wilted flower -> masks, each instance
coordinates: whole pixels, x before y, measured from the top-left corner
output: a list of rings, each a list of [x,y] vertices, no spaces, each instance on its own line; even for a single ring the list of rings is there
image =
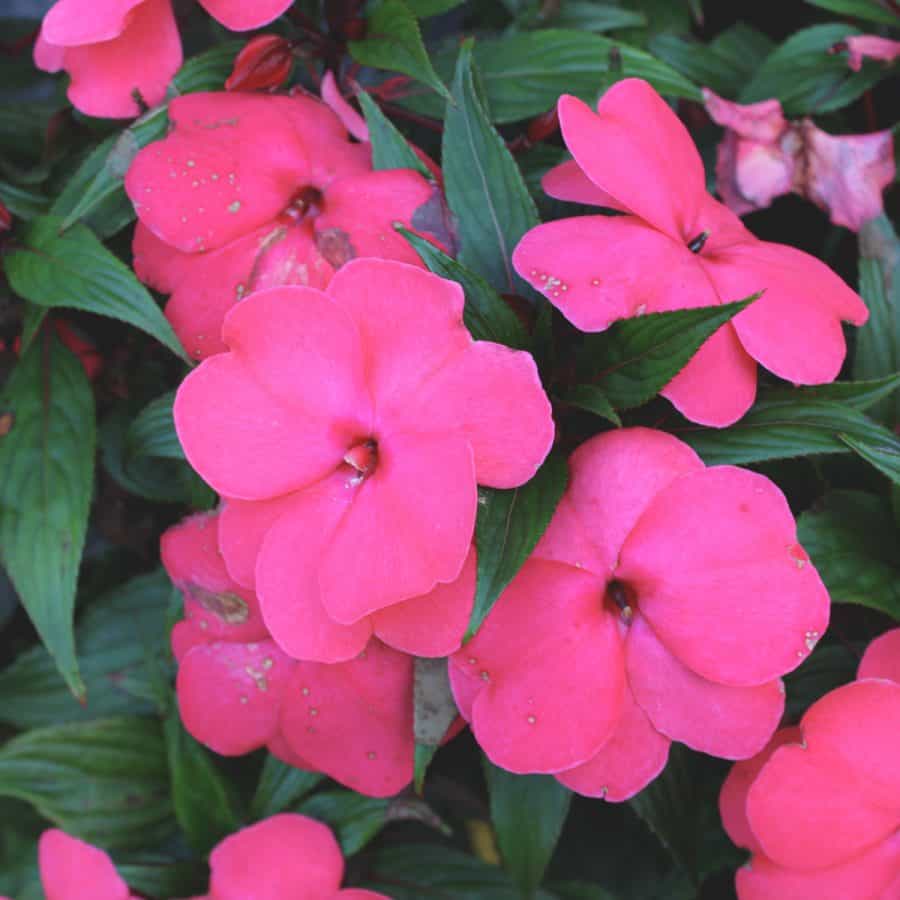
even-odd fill
[[[528,562],[497,602],[478,634],[450,659],[451,682],[461,713],[470,721],[476,739],[494,764],[513,772],[548,772],[579,793],[622,801],[640,790],[662,770],[673,739],[710,755],[736,759],[757,754],[775,731],[785,706],[780,676],[803,662],[828,624],[829,601],[825,588],[796,538],[796,525],[782,493],[764,476],[730,466],[706,468],[691,448],[664,432],[635,428],[604,433],[582,445],[570,458],[570,483],[550,525]]]
[[[614,208],[626,216],[585,216],[557,220],[534,228],[523,237],[512,256],[517,272],[548,298],[577,327],[587,332],[603,331],[616,320],[653,312],[712,305],[744,299],[763,290],[763,296],[717,331],[661,393],[692,421],[723,427],[739,419],[753,403],[756,390],[756,362],[795,384],[816,384],[834,380],[847,352],[840,320],[861,324],[868,314],[860,298],[822,262],[794,248],[757,240],[733,213],[706,193],[702,161],[686,129],[649,84],[637,79],[625,79],[606,91],[595,112],[575,97],[563,95],[558,104],[564,140],[575,158],[546,174],[543,188],[554,197]]]

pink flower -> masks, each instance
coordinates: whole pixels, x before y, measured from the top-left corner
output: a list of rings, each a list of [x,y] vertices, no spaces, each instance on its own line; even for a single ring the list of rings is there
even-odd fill
[[[550,449],[555,434],[550,409],[531,356],[487,341],[474,342],[462,322],[463,294],[459,286],[418,268],[392,261],[364,259],[350,262],[335,275],[326,292],[289,286],[257,293],[227,314],[222,336],[230,351],[207,359],[187,377],[177,393],[173,414],[180,439],[193,468],[226,499],[220,545],[232,578],[257,590],[266,626],[283,651],[298,659],[334,662],[358,656],[373,633],[411,653],[442,655],[459,646],[474,589],[474,563],[471,552],[479,484],[508,489],[530,480]]]
[[[900,628],[877,639],[865,654],[858,680],[828,693],[809,708],[797,728],[782,729],[759,756],[735,765],[721,789],[720,809],[726,830],[735,843],[751,851],[753,859],[736,874],[739,900],[809,900],[892,900],[900,895],[900,685],[893,678],[897,673]]]
[[[93,900],[137,900],[136,896],[131,894],[126,884],[118,874],[109,856],[98,848],[70,836],[58,829],[50,829],[42,833],[38,847],[38,854],[41,882],[47,900],[83,900],[88,896]]]
[[[740,215],[769,206],[776,197],[793,192],[805,197],[829,213],[832,222],[858,231],[861,225],[883,212],[882,190],[894,180],[895,170],[892,134],[890,130],[861,135],[832,136],[817,128],[810,118],[795,122],[785,121],[779,100],[769,100],[745,106],[727,101],[704,88],[704,101],[711,118],[727,130],[718,150],[716,172],[717,188],[727,206]]]
[[[219,519],[213,514],[192,516],[163,534],[161,547],[164,566],[185,599],[185,618],[173,628],[172,645],[179,666],[176,687],[181,718],[189,734],[221,755],[241,755],[267,745],[274,754],[299,768],[323,772],[348,787],[371,796],[391,796],[410,783],[414,770],[412,658],[373,640],[354,660],[332,665],[295,661],[286,656],[270,637],[262,621],[255,593],[236,584],[228,575],[217,545]]]
[[[558,103],[563,136],[575,159],[548,172],[543,188],[552,196],[615,208],[628,215],[567,218],[541,225],[525,234],[512,257],[518,273],[546,295],[576,327],[588,332],[603,331],[616,320],[651,312],[710,305],[739,300],[764,290],[763,296],[713,335],[662,392],[688,419],[721,427],[738,420],[754,402],[757,361],[778,376],[802,385],[832,381],[841,367],[846,351],[840,320],[864,323],[868,313],[860,298],[820,261],[791,247],[756,240],[733,213],[706,193],[703,165],[685,127],[647,82],[628,78],[609,89],[599,102],[597,114],[575,97],[563,96]]]
[[[860,72],[864,58],[883,61],[889,63],[893,62],[900,54],[900,42],[873,35],[852,35],[835,45],[835,49],[846,49],[848,53],[848,64],[851,70]]]
[[[174,130],[136,155],[124,183],[139,218],[134,243],[134,263],[138,276],[153,288],[171,295],[165,312],[186,349],[199,359],[227,349],[220,336],[224,315],[240,300],[258,289],[290,283],[324,289],[336,269],[357,255],[391,258],[422,266],[418,256],[392,226],[398,221],[425,237],[442,202],[438,189],[412,170],[372,171],[370,145],[352,142],[342,121],[328,106],[312,97],[214,93],[190,95],[173,100],[168,109]]]
[[[339,889],[344,875],[344,862],[337,842],[329,829],[320,823],[303,815],[284,813],[247,827],[221,841],[210,855],[211,880],[209,894],[197,900],[267,900],[339,900],[389,900],[385,895],[361,889]]]
[[[662,771],[673,739],[714,756],[735,759],[753,756],[767,743],[782,717],[784,699],[780,676],[800,664],[828,625],[829,599],[821,580],[796,540],[796,525],[782,493],[763,476],[731,466],[706,468],[691,448],[664,432],[635,428],[607,432],[583,444],[570,459],[570,484],[547,531],[529,561],[500,598],[477,635],[450,659],[451,683],[460,709],[490,760],[510,772],[548,772],[579,793],[619,801],[634,795]]]
[[[125,118],[138,115],[142,110],[134,95],[139,94],[145,106],[153,106],[163,101],[170,81],[182,63],[181,43],[170,0],[58,0],[45,17],[34,51],[35,65],[50,73],[65,69],[71,78],[68,95],[73,105],[88,116]],[[256,0],[251,4],[237,0],[200,0],[202,6],[225,27],[238,32],[260,27],[275,19],[291,5],[292,0]]]

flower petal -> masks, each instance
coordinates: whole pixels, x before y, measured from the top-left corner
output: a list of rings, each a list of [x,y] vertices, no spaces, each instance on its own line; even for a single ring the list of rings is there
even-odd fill
[[[566,201],[599,206],[626,212],[613,197],[595,185],[574,160],[569,160],[552,168],[543,176],[541,184],[543,189],[549,196]]]
[[[458,578],[452,582],[438,585],[429,593],[378,610],[372,617],[372,623],[376,636],[389,646],[415,656],[424,657],[445,657],[459,649],[469,621],[474,603],[477,565],[474,544]]]
[[[222,642],[197,646],[188,651],[181,659],[176,684],[180,714],[185,727],[194,738],[221,755],[240,755],[264,746],[277,730],[282,701],[293,663],[271,639],[255,644]]]
[[[715,427],[724,427],[738,421],[753,404],[756,394],[757,362],[745,351],[730,321],[721,327],[705,341],[687,364],[660,392],[687,418],[694,422]]]
[[[900,628],[895,628],[881,635],[869,644],[860,663],[857,676],[859,679],[868,678],[879,678],[891,680],[900,683]]]
[[[534,359],[530,354],[487,341],[477,341],[458,354],[430,378],[414,397],[409,398],[403,409],[391,416],[391,427],[428,432],[456,431],[464,436],[473,450],[476,479],[479,484],[500,488],[517,487],[532,478],[552,447],[555,431],[550,403],[543,389]]]
[[[110,41],[120,36],[132,19],[132,11],[150,0],[92,0],[88,15],[83,0],[58,0],[48,11],[42,23],[43,38],[53,45],[68,47]]]
[[[731,685],[762,685],[795,668],[809,653],[828,625],[830,601],[823,583],[796,540],[796,525],[782,492],[764,476],[728,465],[684,475],[660,491],[641,516],[622,547],[617,575],[637,593],[639,610],[671,653],[701,677]]]
[[[182,57],[181,43],[170,0],[147,0],[132,11],[122,32],[112,40],[66,48],[64,66],[72,79],[67,93],[72,105],[89,116],[120,118],[137,116],[143,111],[132,95],[137,91],[147,106],[155,106],[164,99],[168,84],[181,65]]]
[[[590,570],[606,581],[617,562],[622,545],[631,530],[657,494],[673,480],[686,473],[703,470],[703,465],[696,453],[685,444],[667,433],[645,428],[628,428],[604,433],[582,444],[569,459],[570,480],[566,493],[549,527],[534,551],[536,557],[557,560]]]
[[[634,216],[583,216],[553,221],[533,228],[522,239],[513,252],[513,263],[518,273],[555,306],[580,330],[588,332],[604,331],[615,321],[645,313],[718,305],[720,299],[696,258],[686,247],[647,225]]]
[[[703,258],[703,264],[723,301],[739,300],[763,290],[762,296],[732,320],[742,344],[750,355],[774,374],[798,384],[816,384],[833,381],[842,366],[846,350],[841,319],[860,325],[866,321],[868,312],[861,299],[824,263],[792,247],[760,241],[750,241],[733,245],[712,256]]]
[[[262,27],[268,24],[285,12],[292,4],[293,0],[255,0],[251,5],[244,0],[198,0],[208,13],[227,28],[233,31],[244,31]]]
[[[366,617],[351,625],[340,624],[331,618],[324,607],[318,576],[320,562],[334,536],[337,527],[355,501],[355,489],[348,482],[346,472],[336,474],[284,500],[282,513],[266,532],[257,558],[256,581],[265,622],[280,647],[294,658],[329,663],[336,663],[354,658],[364,649],[372,632],[372,622]]]
[[[305,816],[283,813],[249,826],[226,838],[215,847],[210,856],[210,895],[218,900],[282,900],[289,897],[327,898],[333,895],[339,888],[344,872],[344,862],[337,842],[328,827]]]
[[[318,571],[322,602],[327,612],[335,621],[350,624],[381,608],[430,592],[438,583],[451,582],[458,577],[470,548],[475,522],[477,495],[471,449],[464,438],[454,435],[395,434],[379,442],[377,468],[357,489],[353,502],[322,553]]]
[[[556,778],[564,785],[584,796],[597,797],[613,802],[621,802],[632,797],[658,776],[666,765],[671,741],[655,729],[645,713],[635,701],[630,689],[625,689],[621,716],[611,736],[594,756],[582,765],[556,774]]]
[[[626,659],[629,683],[636,699],[655,727],[666,736],[707,754],[730,759],[748,758],[761,751],[775,731],[784,711],[785,698],[782,684],[778,680],[748,687],[727,686],[707,680],[691,671],[666,649],[642,616],[637,615],[631,627],[626,643]]]
[[[678,241],[691,240],[698,213],[698,203],[705,195],[705,177],[701,159],[685,127],[652,87],[642,79],[630,78],[618,82],[606,91],[598,104],[596,114],[583,102],[569,95],[561,96],[558,106],[560,123],[566,145],[585,174],[602,190],[612,195],[621,206]]]
[[[389,796],[399,793],[413,778],[413,682],[412,659],[373,640],[362,654],[352,661],[329,665],[305,662],[296,665],[284,705],[281,723],[283,732],[292,748],[313,766],[351,789],[370,796]]]
[[[474,700],[471,712],[471,727],[480,746],[496,765],[515,773],[556,772],[576,766],[591,758],[611,735],[621,715],[624,677],[621,643],[616,621],[603,607],[603,583],[591,574],[558,563],[530,560],[503,593],[475,637],[449,659],[453,684],[457,683],[456,671],[482,679],[483,687]]]
[[[85,886],[89,886],[92,900],[127,900],[130,896],[127,886],[118,874],[109,856],[101,850],[54,828],[44,831],[39,840],[38,851],[41,883],[48,900],[81,900]]]

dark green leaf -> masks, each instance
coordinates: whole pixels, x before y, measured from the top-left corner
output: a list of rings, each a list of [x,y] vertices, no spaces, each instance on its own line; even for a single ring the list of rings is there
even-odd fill
[[[582,373],[589,367],[595,375],[593,382],[605,395],[615,409],[628,409],[643,404],[656,395],[687,363],[707,338],[726,322],[749,305],[759,294],[744,300],[723,305],[649,314],[617,322],[608,331],[588,338],[581,353],[585,363]]]
[[[389,806],[389,800],[369,797],[349,791],[342,790],[317,793],[305,800],[296,811],[328,824],[335,832],[345,856],[351,856],[364,847],[384,827]]]
[[[563,402],[586,410],[600,416],[618,427],[622,425],[621,420],[602,389],[594,385],[576,385],[561,397]]]
[[[840,644],[826,644],[820,643],[799,668],[785,676],[785,682],[787,698],[785,714],[789,721],[798,721],[809,706],[825,694],[844,683],[854,680],[859,659],[850,649]],[[893,577],[900,577],[899,573]]]
[[[448,100],[449,94],[446,87],[434,69],[424,45],[415,15],[404,0],[376,0],[369,13],[365,40],[349,42],[349,51],[356,61],[371,67],[401,72],[420,81]]]
[[[486,108],[493,123],[507,123],[533,117],[554,108],[560,94],[571,93],[592,104],[606,87],[625,77],[639,77],[647,80],[663,95],[701,100],[699,88],[669,65],[646,52],[606,37],[584,31],[560,29],[542,29],[479,42],[473,53],[486,97]],[[438,118],[442,116],[443,104],[439,97],[412,88],[403,100],[404,104],[423,114]],[[450,72],[451,51],[443,51],[435,59],[440,73]]]
[[[425,18],[443,13],[461,4],[464,0],[407,0],[407,4],[413,13],[418,18]]]
[[[372,147],[373,168],[377,170],[396,169],[413,169],[429,179],[433,178],[431,173],[413,151],[408,141],[386,116],[366,92],[362,90],[357,96],[369,130],[369,136]]]
[[[125,861],[115,860],[117,871],[125,882],[134,890],[151,897],[165,898],[198,895],[206,889],[209,880],[207,868],[200,862],[180,862],[161,857],[143,856]]]
[[[33,804],[42,815],[72,835],[110,850],[141,849],[160,843],[172,835],[176,827],[169,794],[165,747],[158,720],[146,718],[119,717],[31,730],[12,739],[0,751],[0,795],[19,798]]]
[[[129,457],[146,456],[184,460],[184,454],[175,431],[172,410],[176,391],[170,391],[158,397],[144,408],[134,420],[129,428],[127,438],[127,453]]]
[[[171,585],[165,573],[160,571],[134,578],[93,602],[79,619],[75,632],[81,662],[80,671],[88,694],[84,705],[77,703],[59,679],[52,659],[42,647],[35,647],[24,653],[0,674],[0,719],[22,728],[89,720],[121,713],[148,713],[154,711],[153,696],[147,670],[148,657],[162,665],[167,655],[165,620]]]
[[[79,675],[73,636],[73,614],[76,585],[92,496],[96,434],[93,396],[81,363],[47,330],[28,349],[0,393],[0,412],[9,418],[9,430],[0,439],[0,559],[42,639],[72,692],[83,697],[84,686]]]
[[[176,94],[187,94],[206,91],[220,90],[232,69],[235,57],[245,44],[244,40],[231,40],[218,43],[212,48],[187,60],[175,76],[171,86]]]
[[[882,24],[898,26],[898,14],[875,0],[805,0],[808,4],[840,14]]]
[[[773,391],[771,397],[764,395],[742,419],[727,429],[679,429],[679,436],[694,448],[709,465],[747,463],[820,454],[846,452],[851,449],[896,481],[898,477],[897,459],[900,452],[900,439],[853,407],[831,401],[807,399],[801,391]]]
[[[323,780],[324,774],[298,769],[283,762],[270,753],[266,758],[251,805],[251,815],[254,820],[263,819],[294,807]]]
[[[900,371],[900,240],[886,215],[882,214],[862,226],[859,233],[859,290],[870,312],[869,321],[858,330],[853,372],[856,378],[873,378]],[[872,414],[890,425],[900,422],[900,394],[891,401],[886,399],[876,406]]]
[[[567,816],[572,793],[551,775],[515,775],[484,761],[490,797],[491,818],[506,870],[520,889],[523,897],[530,898],[540,883],[552,856]]]
[[[544,12],[545,3],[540,5],[532,20],[527,20],[523,24],[541,27],[550,26],[554,28],[579,30],[586,32],[602,32],[625,28],[634,28],[646,25],[647,19],[643,13],[612,3],[598,2],[598,0],[568,0],[558,5],[550,18]]]
[[[796,399],[805,398],[815,400],[831,401],[849,406],[861,411],[865,411],[882,403],[900,388],[900,372],[869,380],[861,381],[839,381],[817,386],[797,388],[792,391],[769,391],[766,396],[772,399],[781,395],[786,399]]]
[[[511,256],[515,245],[528,230],[538,224],[537,212],[517,166],[501,137],[491,125],[476,91],[470,41],[461,47],[452,89],[454,103],[447,106],[442,148],[442,161],[447,203],[457,219],[460,244],[459,261],[483,277],[499,292],[516,291],[527,295],[529,290],[513,271]]]
[[[533,478],[523,486],[510,490],[483,488],[479,489],[479,504],[476,528],[478,567],[476,597],[466,637],[471,638],[477,631],[500,595],[522,566],[544,532],[565,490],[568,479],[567,463],[562,455],[552,452]]]
[[[61,220],[48,216],[33,220],[22,236],[22,244],[5,257],[5,270],[14,291],[21,296],[41,306],[74,308],[118,319],[139,328],[158,340],[183,359],[188,359],[170,325],[149,293],[137,279],[133,272],[111,253],[86,226],[78,224],[61,234]]]
[[[518,349],[526,348],[529,342],[527,332],[517,316],[485,279],[448,256],[428,241],[398,225],[397,230],[408,240],[431,272],[455,281],[462,286],[465,294],[464,322],[475,340],[490,340]]]
[[[752,103],[775,97],[780,100],[788,117],[827,112],[842,108],[855,100],[884,76],[884,66],[866,64],[860,72],[851,72],[844,55],[827,53],[831,45],[859,32],[849,26],[838,24],[823,24],[796,32],[770,54],[745,86],[738,99],[743,103]]]
[[[46,212],[49,205],[49,200],[45,194],[34,188],[19,185],[0,179],[0,200],[15,217],[25,220],[30,220]]]
[[[215,766],[207,750],[185,731],[179,715],[177,704],[173,702],[164,724],[165,740],[169,769],[172,801],[177,819],[189,842],[196,852],[204,854],[223,838],[238,829],[239,823],[233,808],[227,781]]]
[[[898,537],[889,502],[885,499],[859,491],[833,491],[826,495],[820,508],[803,513],[798,519],[798,537],[829,590],[832,602],[856,604],[881,610],[900,620],[900,557],[897,552]]]

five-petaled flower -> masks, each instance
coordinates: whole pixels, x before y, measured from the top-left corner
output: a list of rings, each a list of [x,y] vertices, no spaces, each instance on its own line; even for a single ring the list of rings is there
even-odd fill
[[[719,803],[723,822],[733,842],[753,853],[751,861],[737,872],[736,884],[739,900],[893,900],[900,895],[900,637],[898,628],[872,642],[861,661],[856,681],[833,690],[810,706],[797,727],[781,729],[760,755],[734,766],[723,786]]]
[[[167,137],[141,150],[128,171],[124,184],[139,218],[134,241],[134,265],[139,277],[154,288],[171,295],[165,313],[188,352],[199,359],[226,349],[220,334],[224,316],[236,303],[258,289],[286,284],[324,288],[337,268],[356,256],[390,258],[421,266],[418,256],[393,226],[398,222],[427,238],[436,240],[428,230],[443,221],[440,191],[418,172],[402,169],[373,171],[370,144],[351,141],[343,121],[325,104],[312,97],[215,93],[191,95],[173,100],[168,111],[174,127]]]
[[[35,64],[41,69],[52,72],[65,70],[71,78],[68,95],[73,105],[87,115],[112,118],[125,118],[139,115],[142,105],[153,106],[163,101],[169,83],[182,63],[182,48],[171,0],[58,0],[45,17],[34,51]],[[199,0],[202,6],[227,29],[243,31],[261,27],[279,16],[292,4],[292,0]]]
[[[185,618],[172,631],[172,647],[179,665],[176,686],[180,714],[186,729],[199,741],[222,755],[239,755],[266,746],[281,759],[299,768],[322,772],[357,791],[372,796],[391,796],[410,783],[413,773],[413,659],[374,640],[355,659],[332,665],[296,661],[286,656],[272,640],[261,619],[257,597],[230,579],[218,549],[218,515],[198,514],[169,529],[161,539],[161,557],[170,577],[183,594]]]
[[[473,341],[462,320],[464,295],[458,284],[400,262],[366,259],[351,261],[336,274],[325,292],[299,287],[274,288],[254,294],[227,314],[222,335],[230,351],[208,358],[186,378],[177,394],[173,412],[179,437],[192,467],[226,499],[220,544],[228,569],[237,582],[256,586],[266,627],[283,650],[294,658],[330,662],[354,658],[384,627],[407,629],[406,651],[439,656],[459,646],[475,583],[471,552],[479,485],[510,489],[530,480],[549,451],[555,434],[550,407],[531,355],[486,341]],[[420,649],[416,633],[429,645]]]
[[[795,522],[782,493],[764,476],[731,466],[706,468],[691,448],[665,432],[636,428],[604,433],[582,445],[570,459],[570,483],[548,529],[525,566],[498,600],[478,634],[450,659],[451,681],[460,711],[471,724],[476,740],[495,764],[516,773],[549,772],[579,793],[620,801],[637,793],[663,769],[672,740],[712,755],[739,760],[757,753],[774,733],[784,710],[784,694],[780,676],[803,662],[828,624],[829,602],[825,587],[797,541]]]
[[[860,298],[822,262],[792,247],[757,240],[730,210],[707,194],[702,161],[685,127],[648,83],[627,78],[605,92],[595,112],[575,97],[564,95],[559,102],[559,117],[566,145],[575,157],[546,174],[543,188],[555,197],[617,209],[627,215],[565,218],[538,226],[526,234],[513,252],[517,272],[545,295],[576,327],[589,332],[603,331],[615,321],[651,312],[715,305],[765,293],[707,340],[687,365],[661,392],[690,420],[714,426],[727,426],[741,417],[754,402],[758,362],[783,379],[799,384],[818,384],[835,379],[847,351],[840,321],[863,324],[868,313]]]

